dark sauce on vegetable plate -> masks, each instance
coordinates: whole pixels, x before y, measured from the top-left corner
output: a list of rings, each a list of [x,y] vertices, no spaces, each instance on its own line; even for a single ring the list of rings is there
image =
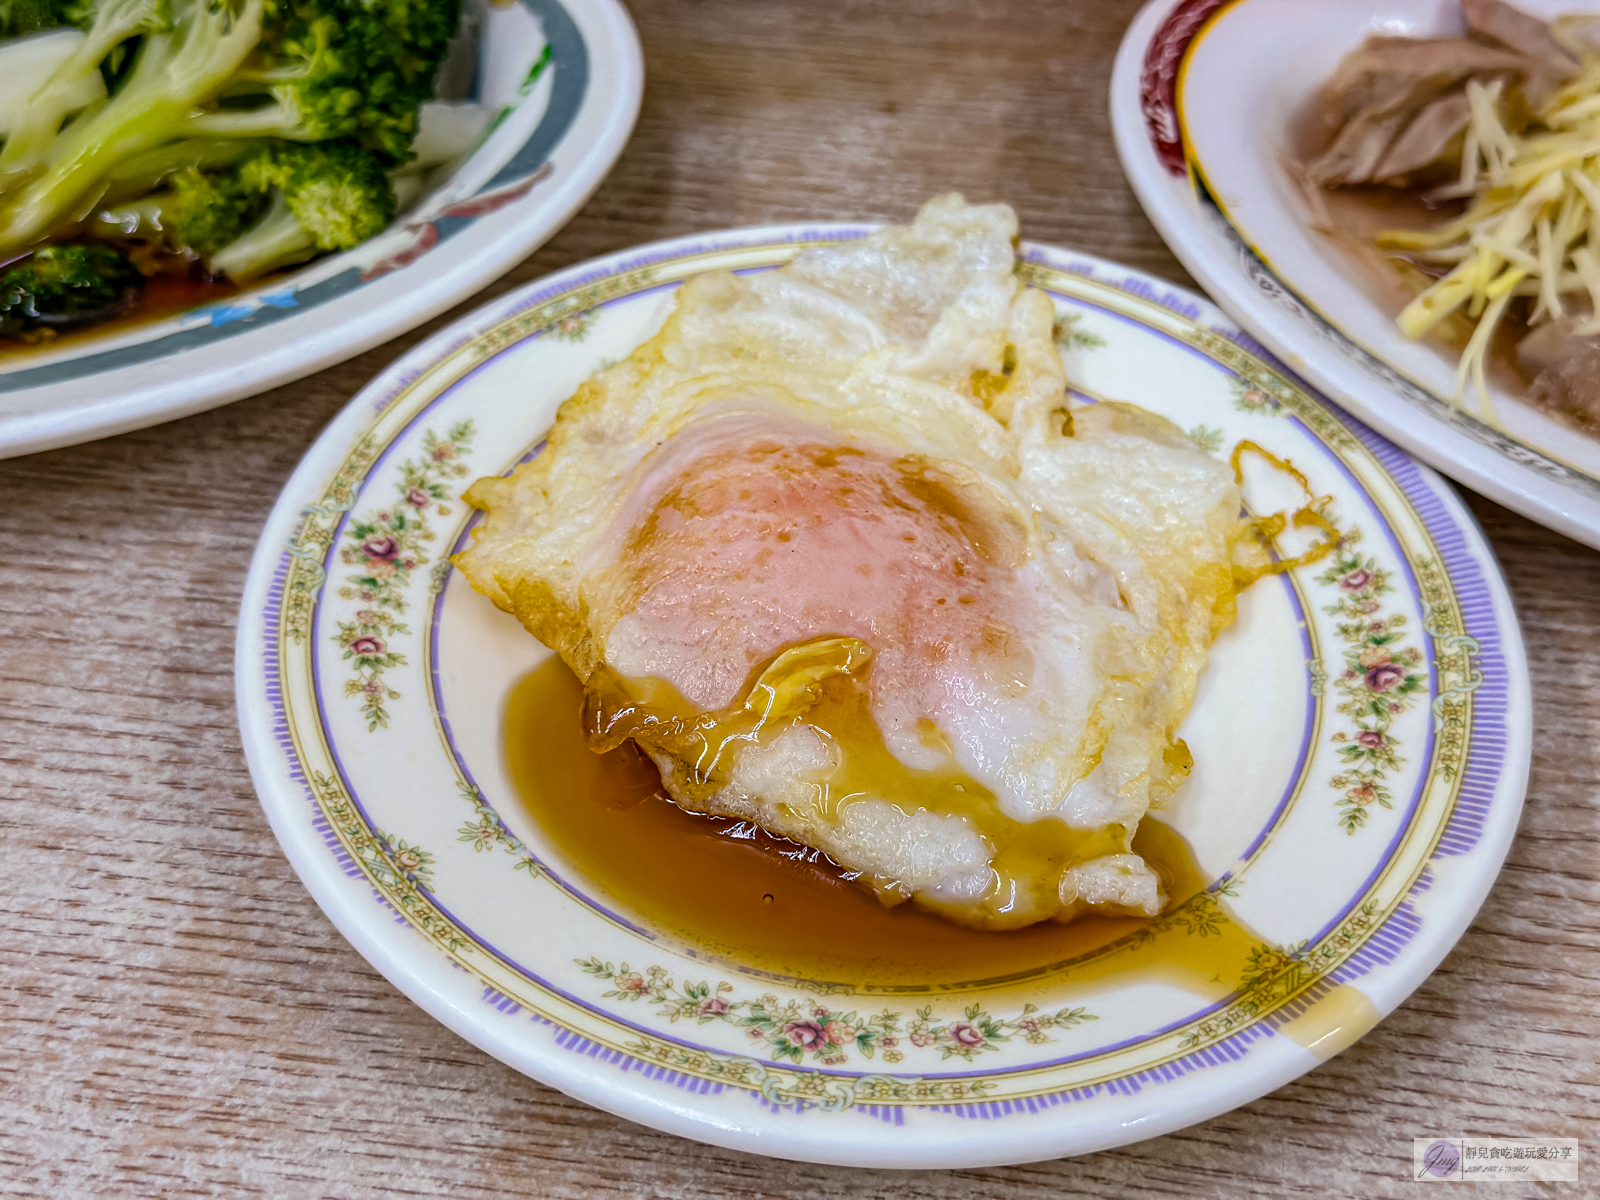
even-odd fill
[[[197,267],[188,272],[166,271],[148,278],[131,305],[114,317],[32,340],[0,336],[0,361],[8,361],[34,354],[72,347],[94,340],[120,334],[191,309],[223,300],[240,292],[242,287],[225,279],[210,279]],[[258,286],[267,281],[253,281],[252,286]]]

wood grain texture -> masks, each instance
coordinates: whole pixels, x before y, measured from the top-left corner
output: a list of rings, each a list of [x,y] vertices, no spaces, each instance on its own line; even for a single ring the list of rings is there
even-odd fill
[[[1281,1090],[1209,1123],[1110,1153],[991,1171],[881,1173],[784,1164],[678,1140],[593,1110],[502,1067],[424,1015],[357,956],[311,901],[274,842],[244,769],[232,701],[232,631],[249,556],[272,499],[318,430],[369,377],[443,320],[305,381],[189,420],[0,466],[0,983],[0,1193],[22,1195],[855,1197],[1391,1196],[1403,1193],[1413,1133],[1536,1134],[1585,1138],[1589,1194],[1600,1194],[1600,1082],[1600,556],[1470,496],[1510,576],[1527,638],[1535,689],[1535,761],[1526,815],[1505,871],[1461,944],[1408,1002],[1354,1048]],[[1134,1],[875,4],[848,0],[634,0],[649,71],[642,118],[615,172],[570,226],[478,301],[551,270],[648,239],[771,220],[907,218],[927,195],[950,188],[1016,206],[1025,232],[1190,282],[1142,215],[1113,155],[1105,98],[1111,61]]]

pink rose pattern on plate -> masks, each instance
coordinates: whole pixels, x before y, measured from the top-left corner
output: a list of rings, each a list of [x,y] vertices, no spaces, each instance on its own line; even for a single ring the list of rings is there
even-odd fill
[[[1342,698],[1335,711],[1354,719],[1355,729],[1335,732],[1331,739],[1339,748],[1342,770],[1329,782],[1342,793],[1336,805],[1338,824],[1351,836],[1366,825],[1374,808],[1393,809],[1393,796],[1385,781],[1404,761],[1395,753],[1399,743],[1390,730],[1394,718],[1411,709],[1429,690],[1422,650],[1404,645],[1404,614],[1383,615],[1379,597],[1394,590],[1387,569],[1379,567],[1375,559],[1354,553],[1362,533],[1355,527],[1342,537],[1333,562],[1315,581],[1336,588],[1337,600],[1322,611],[1341,620],[1336,632],[1344,644],[1345,669],[1331,678]],[[1268,374],[1253,374],[1232,380],[1233,407],[1240,412],[1269,417],[1286,417],[1285,399],[1292,393],[1284,381]]]
[[[350,521],[339,559],[355,569],[337,593],[344,600],[359,600],[364,605],[349,622],[339,622],[333,639],[344,649],[343,659],[351,662],[354,677],[345,681],[344,695],[360,699],[369,732],[389,723],[385,702],[400,698],[400,693],[383,680],[385,670],[407,664],[404,656],[392,648],[394,637],[410,634],[409,627],[397,618],[407,607],[405,592],[416,569],[431,562],[424,545],[437,537],[429,522],[429,515],[449,516],[453,498],[446,483],[471,473],[464,459],[474,433],[471,420],[452,426],[443,440],[430,429],[424,433],[421,456],[402,462],[393,505]]]
[[[660,1006],[656,1012],[674,1022],[691,1019],[702,1025],[716,1020],[744,1029],[748,1039],[766,1049],[774,1061],[801,1065],[808,1059],[824,1067],[849,1063],[852,1052],[870,1060],[880,1055],[888,1065],[904,1061],[906,1045],[919,1050],[938,1049],[942,1060],[958,1056],[970,1062],[982,1052],[993,1051],[1016,1036],[1035,1044],[1054,1041],[1047,1030],[1068,1028],[1098,1019],[1081,1007],[1042,1014],[1030,1003],[1014,1018],[998,1019],[975,1004],[966,1008],[959,1019],[935,1018],[931,1006],[918,1009],[908,1023],[903,1013],[887,1010],[871,1015],[833,1009],[819,999],[782,999],[771,993],[752,999],[734,999],[734,985],[723,980],[713,989],[708,982],[678,984],[664,968],[652,966],[642,972],[595,958],[576,961],[585,973],[612,984],[603,997],[629,1001],[648,1000]]]
[[[1274,381],[1262,378],[1248,379],[1241,377],[1232,380],[1229,386],[1233,394],[1233,408],[1242,412],[1272,416],[1283,415],[1283,402],[1272,393]]]
[[[591,329],[594,319],[594,311],[590,309],[569,313],[558,318],[549,328],[551,334],[558,340],[580,344],[587,336]]]
[[[1385,781],[1404,761],[1396,753],[1399,743],[1390,730],[1394,719],[1428,694],[1428,678],[1421,649],[1405,645],[1407,620],[1402,613],[1383,614],[1380,597],[1393,590],[1389,571],[1355,550],[1361,535],[1355,528],[1343,536],[1332,562],[1315,580],[1335,588],[1337,599],[1322,610],[1340,620],[1335,629],[1344,643],[1345,668],[1331,678],[1341,698],[1336,710],[1354,720],[1354,729],[1335,732],[1331,739],[1339,748],[1342,769],[1330,782],[1342,794],[1337,804],[1339,825],[1350,835],[1365,826],[1374,807],[1392,809],[1393,796]]]

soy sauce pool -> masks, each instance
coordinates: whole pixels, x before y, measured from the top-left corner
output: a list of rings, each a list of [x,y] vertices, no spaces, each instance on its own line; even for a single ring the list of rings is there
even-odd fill
[[[128,308],[111,317],[34,340],[0,336],[0,361],[9,361],[36,354],[74,347],[82,343],[130,331],[204,305],[217,302],[242,292],[241,286],[224,279],[210,279],[198,270],[186,272],[166,272],[148,277],[138,296]]]
[[[777,977],[842,984],[864,990],[911,991],[1069,975],[1082,982],[1131,971],[1158,976],[1201,994],[1220,996],[1229,991],[1256,939],[1203,890],[1207,882],[1182,838],[1165,825],[1147,818],[1136,833],[1134,848],[1161,876],[1173,909],[1202,907],[1211,927],[1205,936],[1194,936],[1193,922],[1089,916],[1065,925],[1048,922],[1005,933],[964,928],[903,903],[890,909],[820,852],[768,834],[746,822],[687,813],[665,798],[655,768],[630,744],[602,756],[588,750],[581,727],[582,687],[564,663],[553,656],[517,682],[504,711],[508,770],[526,814],[578,873],[602,892],[599,902],[702,953]]]

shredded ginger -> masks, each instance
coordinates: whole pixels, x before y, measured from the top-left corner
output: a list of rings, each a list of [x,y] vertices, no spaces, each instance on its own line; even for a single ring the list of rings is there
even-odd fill
[[[1500,425],[1485,380],[1485,361],[1495,331],[1514,297],[1532,297],[1529,325],[1571,316],[1577,319],[1571,331],[1580,338],[1600,334],[1600,58],[1558,22],[1551,29],[1583,60],[1583,68],[1539,110],[1525,130],[1509,129],[1503,119],[1502,81],[1467,83],[1470,116],[1463,141],[1460,179],[1430,194],[1436,199],[1472,199],[1467,212],[1437,229],[1384,231],[1376,238],[1381,247],[1405,250],[1419,260],[1454,266],[1406,306],[1396,320],[1403,337],[1420,340],[1458,309],[1476,323],[1458,364],[1453,402],[1463,408],[1469,379],[1486,419]]]

